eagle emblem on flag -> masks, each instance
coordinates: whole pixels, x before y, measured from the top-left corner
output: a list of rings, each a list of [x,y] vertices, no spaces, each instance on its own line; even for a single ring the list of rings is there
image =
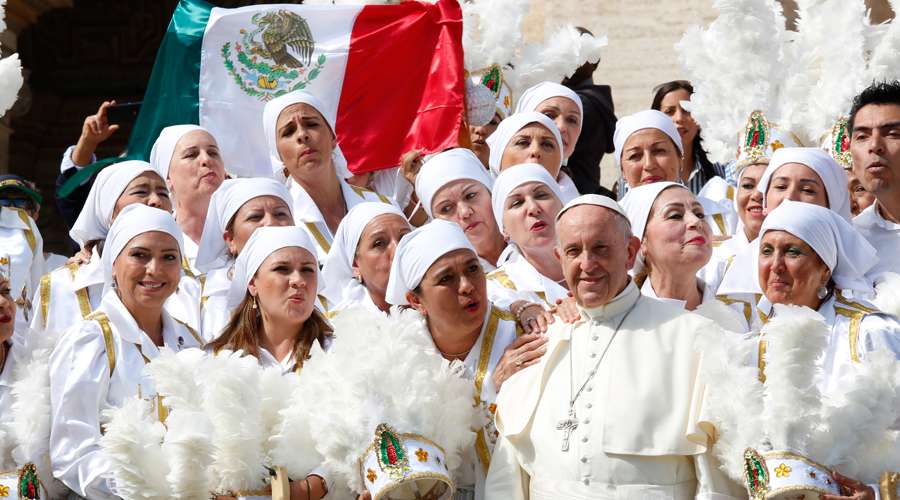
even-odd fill
[[[315,43],[309,25],[305,19],[294,12],[283,10],[259,12],[251,17],[253,29],[240,28],[240,41],[224,43],[221,50],[225,68],[243,92],[262,101],[268,101],[290,92],[303,89],[321,73],[326,61],[325,53],[314,59]]]

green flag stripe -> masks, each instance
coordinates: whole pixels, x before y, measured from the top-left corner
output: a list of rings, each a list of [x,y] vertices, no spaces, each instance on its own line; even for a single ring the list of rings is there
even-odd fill
[[[129,140],[127,154],[121,157],[99,161],[80,170],[58,189],[58,196],[65,197],[100,169],[117,162],[127,160],[147,160],[154,142],[162,128],[170,125],[199,123],[199,84],[202,41],[212,6],[203,0],[180,0],[174,12],[166,33],[159,48],[140,112]]]

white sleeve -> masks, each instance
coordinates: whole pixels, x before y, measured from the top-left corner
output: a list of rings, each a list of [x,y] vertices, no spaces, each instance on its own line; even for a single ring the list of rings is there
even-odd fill
[[[100,446],[100,411],[105,405],[110,379],[109,367],[104,339],[100,327],[96,323],[84,321],[65,332],[50,356],[49,365],[51,408],[50,455],[53,470],[53,475],[81,497],[93,499],[114,499],[106,478],[112,467]]]
[[[876,314],[869,314],[864,317],[860,324],[861,335],[860,342],[864,352],[860,353],[865,357],[865,353],[876,351],[886,351],[891,353],[900,361],[900,321],[889,315],[881,313]]]
[[[514,290],[504,287],[496,279],[487,278],[487,286],[488,298],[493,304],[502,309],[509,311],[511,304],[517,301],[522,300],[544,306],[544,301],[536,294],[532,292],[526,292]]]
[[[491,462],[485,485],[484,499],[526,500],[529,498],[528,485],[529,478],[518,462],[515,451],[512,445],[505,437],[501,436],[491,456]]]
[[[714,456],[711,449],[704,453],[694,456],[695,469],[698,482],[695,500],[726,500],[747,498],[747,494],[745,489],[725,474],[721,469],[719,460]]]
[[[65,151],[61,160],[60,167],[60,173],[64,173],[71,168],[75,168],[79,170],[85,166],[80,166],[74,163],[72,159],[72,154],[76,146],[73,145],[68,147]],[[96,156],[92,155],[91,161],[92,163],[97,161]]]

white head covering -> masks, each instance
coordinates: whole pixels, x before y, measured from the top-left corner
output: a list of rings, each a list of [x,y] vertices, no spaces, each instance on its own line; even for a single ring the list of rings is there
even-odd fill
[[[98,173],[80,213],[69,233],[70,237],[82,246],[89,241],[104,239],[112,223],[112,215],[119,197],[128,185],[136,178],[145,172],[158,172],[147,162],[135,160],[130,160],[111,165],[105,168]]]
[[[469,249],[475,256],[477,253],[459,226],[452,222],[441,220],[434,220],[404,236],[397,245],[385,296],[387,303],[394,305],[407,305],[406,293],[417,287],[430,267],[440,258],[450,252],[461,249]]]
[[[291,209],[293,201],[286,187],[281,183],[269,178],[241,178],[225,180],[211,197],[195,263],[195,267],[202,272],[207,272],[212,269],[226,265],[230,257],[223,235],[229,222],[243,205],[252,199],[263,196],[272,196],[280,198]]]
[[[232,309],[238,306],[247,294],[247,287],[263,262],[273,253],[283,248],[292,247],[298,247],[306,250],[316,259],[316,247],[308,235],[303,229],[293,226],[270,226],[257,228],[252,234],[241,253],[236,260],[234,268],[234,275],[227,296],[227,308]],[[324,281],[318,270],[318,264],[317,259],[315,266],[317,276],[317,293],[324,288]],[[314,295],[311,299],[315,299]]]
[[[626,141],[631,135],[640,130],[647,129],[656,129],[661,131],[671,138],[675,144],[679,152],[683,155],[684,151],[681,138],[671,118],[659,111],[651,109],[642,111],[619,119],[617,122],[613,140],[615,149],[615,160],[617,166],[621,167],[621,158]]]
[[[531,111],[536,111],[539,105],[546,100],[556,97],[564,97],[573,101],[578,107],[580,115],[583,117],[583,105],[580,97],[574,91],[567,87],[558,83],[548,81],[544,81],[532,86],[523,92],[517,103],[515,113]]]
[[[311,94],[303,91],[294,91],[267,102],[263,112],[263,125],[272,164],[273,175],[279,180],[283,179],[283,172],[284,166],[277,148],[277,131],[276,127],[278,118],[282,111],[289,106],[300,103],[304,103],[314,108],[321,114],[328,125],[334,137],[337,138],[335,125],[336,121],[334,114],[328,109],[324,105],[318,98]],[[336,144],[332,156],[337,176],[343,180],[351,176],[346,159],[341,151],[340,146]]]
[[[480,161],[471,150],[463,148],[454,148],[434,155],[423,165],[416,177],[415,186],[415,191],[429,217],[433,217],[431,205],[434,197],[443,187],[452,182],[463,179],[468,179],[480,182],[490,191],[492,186],[491,178]]]
[[[102,253],[101,264],[104,275],[104,292],[111,287],[113,280],[113,264],[128,243],[137,236],[149,232],[163,232],[170,235],[176,240],[179,251],[179,262],[184,253],[182,232],[172,215],[162,210],[141,204],[133,204],[124,208],[112,224],[107,235]]]
[[[634,236],[643,241],[646,226],[652,207],[657,197],[666,189],[673,187],[687,188],[679,183],[671,182],[657,182],[632,188],[621,201],[621,205],[627,215]],[[644,267],[642,251],[637,256],[632,270],[633,274],[639,274]]]
[[[643,239],[645,227],[653,204],[658,196],[665,190],[671,187],[679,187],[687,189],[684,185],[678,183],[665,181],[653,183],[632,188],[621,201],[621,206],[627,215],[634,235],[640,239]]]
[[[345,289],[354,283],[352,267],[354,258],[361,236],[370,222],[379,216],[387,214],[394,214],[406,221],[405,214],[393,205],[379,202],[364,202],[356,205],[351,209],[342,220],[338,227],[331,247],[322,270],[322,275],[328,286],[323,290],[323,294],[330,303],[340,303]]]
[[[561,219],[564,213],[575,206],[584,205],[592,205],[602,207],[613,211],[619,214],[628,222],[628,216],[621,206],[615,201],[605,196],[594,194],[586,194],[578,197],[565,204],[564,206],[556,217],[557,222]]]
[[[208,130],[197,125],[188,124],[168,126],[162,129],[157,139],[153,144],[150,155],[150,163],[156,171],[160,173],[164,180],[168,180],[169,169],[176,145],[183,136],[190,132],[201,130],[211,134]]]
[[[495,180],[492,195],[492,209],[499,231],[503,234],[504,227],[502,222],[505,202],[510,192],[525,183],[538,182],[545,184],[561,202],[562,196],[559,184],[554,180],[543,166],[529,163],[512,166],[503,171]]]
[[[557,125],[548,117],[540,113],[531,111],[527,112],[516,113],[501,121],[496,130],[488,137],[486,141],[490,148],[489,165],[493,174],[497,176],[500,172],[500,167],[503,154],[511,139],[520,130],[531,123],[539,123],[549,130],[554,136],[562,159],[562,139]]]
[[[877,263],[878,257],[876,251],[852,225],[833,211],[813,204],[785,200],[774,210],[768,214],[760,230],[761,238],[767,231],[780,230],[788,232],[810,245],[832,272],[832,279],[838,289],[871,292],[871,281],[864,275]]]
[[[777,150],[773,153],[769,163],[757,186],[757,190],[763,193],[763,209],[766,209],[765,196],[770,182],[775,172],[782,166],[789,163],[798,163],[806,166],[813,170],[820,178],[826,190],[830,209],[850,221],[851,215],[849,193],[847,188],[848,180],[845,172],[826,151],[813,147],[785,147]]]

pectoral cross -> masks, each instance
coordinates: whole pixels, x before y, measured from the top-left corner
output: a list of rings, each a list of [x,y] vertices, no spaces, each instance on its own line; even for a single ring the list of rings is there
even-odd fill
[[[578,423],[574,408],[570,406],[568,417],[558,423],[556,429],[563,431],[564,434],[562,440],[561,452],[567,452],[569,448],[569,442],[571,433],[578,427]]]

